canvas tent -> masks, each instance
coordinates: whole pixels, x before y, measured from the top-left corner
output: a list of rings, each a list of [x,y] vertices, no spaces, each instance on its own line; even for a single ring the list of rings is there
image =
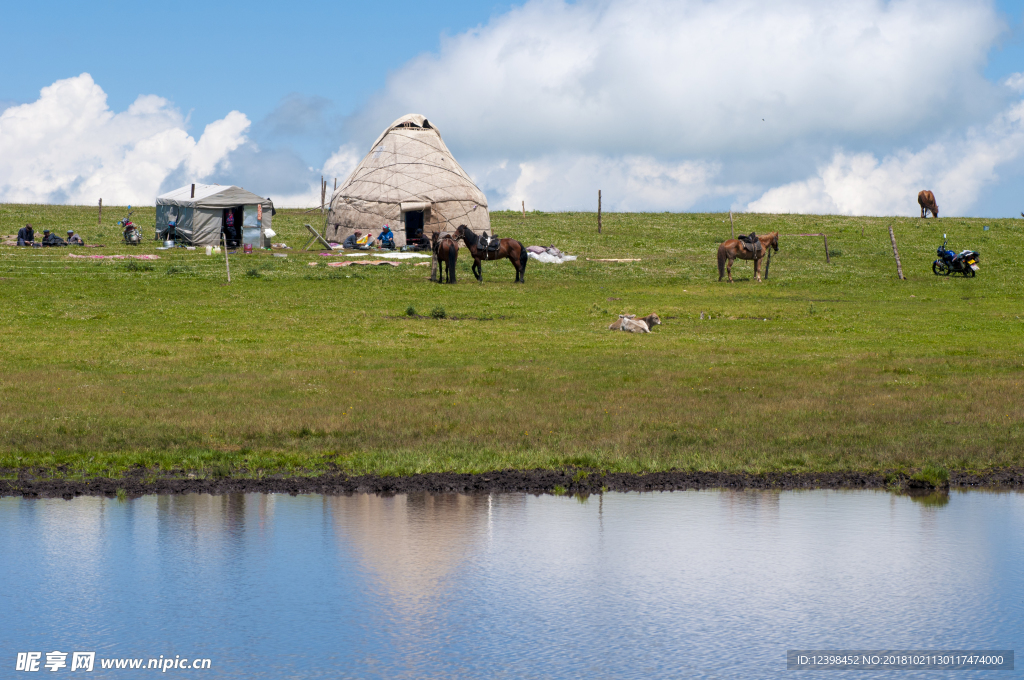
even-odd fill
[[[396,244],[400,246],[421,227],[427,236],[433,231],[450,232],[463,223],[478,233],[491,228],[486,198],[455,160],[435,127],[421,115],[409,114],[393,122],[376,140],[368,153],[345,182],[332,195],[325,236],[331,241],[340,242],[355,230],[378,235],[385,222],[395,234]]]
[[[220,243],[222,232],[226,235],[229,245],[250,244],[257,248],[266,245],[266,231],[271,228],[273,208],[272,201],[235,186],[197,184],[185,186],[156,197],[156,230],[158,240],[172,239],[190,245],[214,245]]]

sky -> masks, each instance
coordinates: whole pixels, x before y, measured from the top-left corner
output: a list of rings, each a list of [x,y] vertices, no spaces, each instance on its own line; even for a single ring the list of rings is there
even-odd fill
[[[779,0],[769,3],[746,0],[533,0],[520,4],[453,2],[429,6],[402,0],[385,4],[228,2],[128,3],[25,3],[4,7],[5,39],[0,61],[0,202],[151,204],[156,194],[193,182],[238,184],[288,207],[318,204],[320,175],[342,183],[387,124],[407,113],[422,113],[436,125],[456,158],[486,193],[491,209],[594,210],[599,188],[607,211],[743,211],[870,215],[914,215],[918,190],[934,190],[943,216],[1018,216],[1024,206],[1024,0]]]

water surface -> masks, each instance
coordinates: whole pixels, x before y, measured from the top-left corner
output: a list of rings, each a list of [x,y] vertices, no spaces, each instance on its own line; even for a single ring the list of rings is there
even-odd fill
[[[210,671],[173,670],[169,674],[256,678],[311,677],[764,677],[785,675],[786,649],[1014,649],[1024,638],[1024,495],[1016,493],[954,493],[945,501],[922,502],[882,492],[705,492],[595,495],[587,499],[512,494],[483,496],[345,496],[231,495],[149,496],[123,502],[95,497],[63,501],[0,498],[0,677],[13,676],[17,651],[87,650],[104,657],[205,657],[213,663]],[[98,664],[91,677],[130,677],[131,671],[102,671]],[[987,673],[994,678],[1021,675],[1017,672]],[[957,672],[956,677],[982,677],[985,673]]]

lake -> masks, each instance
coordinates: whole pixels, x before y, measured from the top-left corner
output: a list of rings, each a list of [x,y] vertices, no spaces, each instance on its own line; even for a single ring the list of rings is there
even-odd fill
[[[69,653],[60,673],[71,673],[73,651],[95,652],[93,677],[150,677],[156,670],[101,669],[102,660],[158,659],[159,664],[210,659],[206,671],[171,667],[165,674],[206,677],[577,678],[786,676],[786,650],[1012,650],[1024,637],[1024,494],[971,491],[918,499],[876,491],[796,491],[792,492],[695,491],[646,494],[606,494],[580,498],[517,494],[354,496],[224,495],[147,496],[126,501],[84,497],[73,500],[0,498],[0,677],[15,676],[17,654],[37,653],[41,673],[49,652]],[[958,671],[956,677],[1017,676],[1021,671]],[[937,677],[935,671],[898,671],[899,677]],[[845,671],[827,677],[872,677],[869,671]]]

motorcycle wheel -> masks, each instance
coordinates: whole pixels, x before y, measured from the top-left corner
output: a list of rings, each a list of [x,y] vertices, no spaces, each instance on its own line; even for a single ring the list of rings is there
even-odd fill
[[[937,260],[933,262],[933,274],[938,275],[948,276],[950,272],[949,267],[943,262]]]
[[[973,278],[976,274],[976,272],[969,266],[967,266],[964,270],[963,274],[967,278]]]

